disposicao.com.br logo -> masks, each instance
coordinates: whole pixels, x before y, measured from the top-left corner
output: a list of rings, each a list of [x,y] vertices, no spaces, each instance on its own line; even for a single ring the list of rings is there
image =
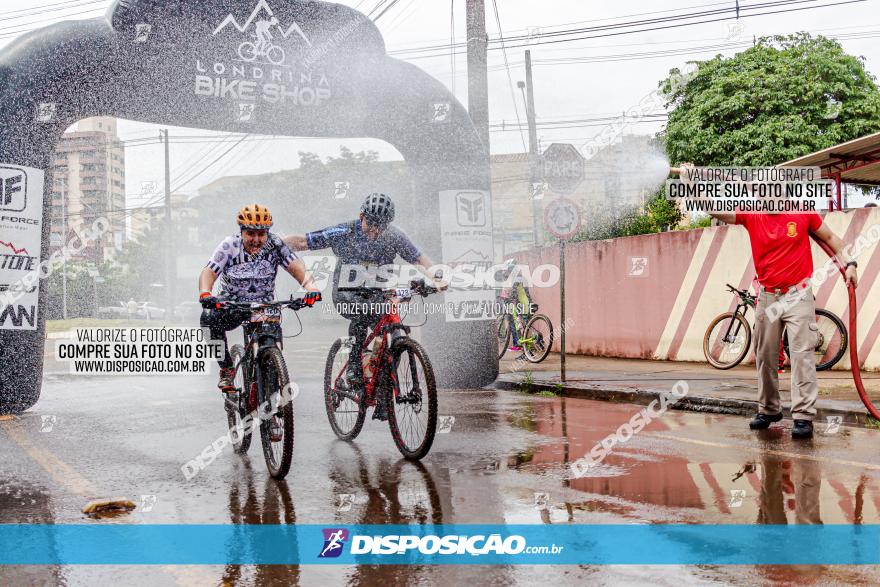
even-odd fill
[[[555,545],[528,546],[525,538],[520,535],[511,535],[504,537],[499,534],[488,534],[466,535],[455,534],[449,535],[351,535],[350,555],[404,555],[417,553],[423,555],[469,555],[473,556],[490,555],[552,554],[560,554],[564,547]],[[347,532],[342,536],[343,529],[324,529],[324,546],[319,558],[337,557],[342,553],[344,544],[348,538]]]

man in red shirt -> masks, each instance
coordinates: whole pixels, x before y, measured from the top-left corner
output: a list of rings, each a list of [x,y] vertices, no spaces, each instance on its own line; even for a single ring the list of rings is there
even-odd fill
[[[818,395],[814,350],[817,342],[818,329],[815,318],[815,303],[811,287],[806,280],[814,274],[809,234],[813,234],[829,245],[846,266],[846,283],[857,284],[857,264],[843,251],[844,243],[828,227],[817,213],[715,213],[711,215],[725,223],[742,225],[748,231],[757,278],[760,285],[756,312],[755,349],[758,378],[759,411],[750,424],[752,430],[764,429],[783,418],[778,385],[778,354],[784,330],[788,335],[791,364],[791,411],[794,422],[792,438],[811,438],[813,434],[812,420],[816,413],[814,406]]]

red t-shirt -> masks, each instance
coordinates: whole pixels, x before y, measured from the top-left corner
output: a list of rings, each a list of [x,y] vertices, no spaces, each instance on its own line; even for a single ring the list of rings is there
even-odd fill
[[[749,234],[754,263],[759,283],[767,289],[787,288],[797,284],[813,274],[813,266],[809,232],[815,232],[822,224],[822,218],[816,213],[782,214],[736,214],[736,223],[745,226]]]

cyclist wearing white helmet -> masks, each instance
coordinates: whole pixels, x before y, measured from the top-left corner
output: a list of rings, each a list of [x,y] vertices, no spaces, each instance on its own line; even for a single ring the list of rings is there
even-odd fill
[[[294,251],[331,249],[339,260],[334,274],[333,300],[342,316],[350,320],[349,333],[354,339],[353,356],[358,356],[369,327],[375,324],[379,316],[368,312],[369,304],[384,300],[379,293],[370,298],[363,292],[339,291],[340,274],[343,266],[380,266],[392,264],[398,255],[406,261],[417,267],[441,289],[447,289],[447,284],[439,280],[439,275],[429,275],[428,270],[434,263],[415,246],[404,232],[391,224],[395,216],[395,205],[387,194],[372,193],[363,201],[358,219],[302,235],[291,235],[284,238],[284,242]],[[359,361],[349,361],[349,383],[354,389],[362,385],[362,366]],[[373,415],[381,420],[382,414],[378,413]]]

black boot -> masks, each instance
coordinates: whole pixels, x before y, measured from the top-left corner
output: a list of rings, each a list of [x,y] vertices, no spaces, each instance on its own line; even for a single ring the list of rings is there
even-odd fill
[[[797,439],[809,439],[813,437],[813,425],[811,421],[802,419],[794,420],[794,425],[792,429],[792,438]]]
[[[769,428],[771,423],[782,421],[782,413],[771,415],[758,413],[749,425],[750,429],[755,430],[761,430]]]

